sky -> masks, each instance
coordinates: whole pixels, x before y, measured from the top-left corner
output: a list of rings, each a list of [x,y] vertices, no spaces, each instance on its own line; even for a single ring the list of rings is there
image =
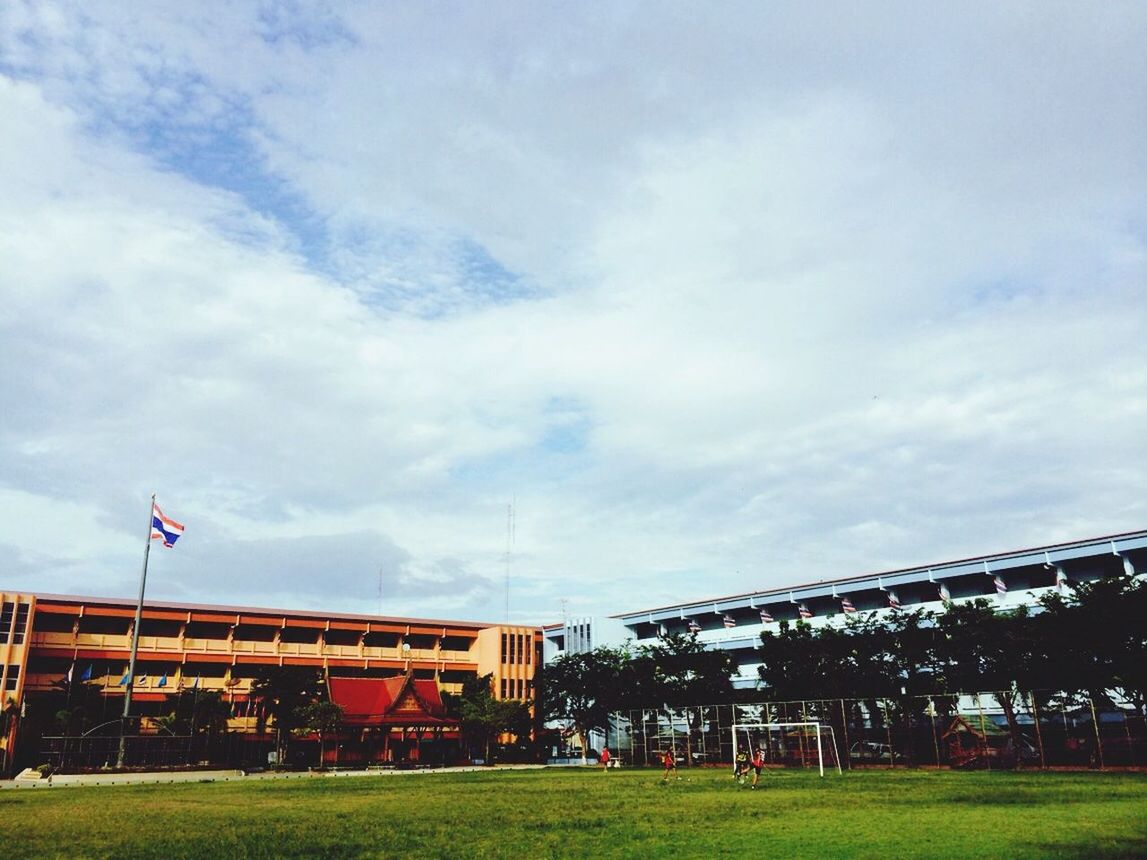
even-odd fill
[[[0,589],[135,598],[146,544],[150,495],[187,530],[177,546],[150,553],[147,596],[159,600],[541,624],[1147,528],[1147,6],[1140,3],[552,3],[4,2],[0,13]]]

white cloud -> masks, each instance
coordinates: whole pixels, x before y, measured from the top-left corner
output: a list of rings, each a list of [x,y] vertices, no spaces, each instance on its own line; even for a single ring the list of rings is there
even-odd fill
[[[602,14],[495,6],[481,14],[364,9],[335,18],[253,6],[126,13],[105,7],[12,3],[0,19],[0,329],[0,380],[9,403],[0,442],[7,587],[129,593],[137,513],[153,489],[189,529],[155,588],[189,599],[371,609],[379,567],[393,579],[390,611],[500,618],[508,499],[518,499],[512,611],[525,621],[552,619],[563,596],[579,611],[618,610],[1144,526],[1144,222],[1143,15],[1130,11],[1033,17],[1023,6],[949,18],[910,6],[893,18],[748,5],[706,12],[634,5]],[[19,524],[64,500],[82,512],[69,552],[43,554],[40,531]]]

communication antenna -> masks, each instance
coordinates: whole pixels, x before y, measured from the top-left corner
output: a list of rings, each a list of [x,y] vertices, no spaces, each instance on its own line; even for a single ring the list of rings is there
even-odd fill
[[[508,625],[510,618],[510,586],[512,557],[515,543],[516,521],[516,513],[515,509],[516,499],[513,497],[507,508],[507,539],[505,559],[505,593],[504,620]]]

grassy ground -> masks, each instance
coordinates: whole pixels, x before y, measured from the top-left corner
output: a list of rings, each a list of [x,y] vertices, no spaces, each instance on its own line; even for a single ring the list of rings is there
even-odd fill
[[[62,788],[0,792],[0,855],[4,857],[516,857],[711,857],[747,853],[770,857],[1147,857],[1147,774],[1031,774],[904,771],[855,772],[821,779],[800,770],[763,775],[761,791],[739,788],[724,769],[682,771],[682,780],[663,784],[654,771],[547,770],[151,786]]]

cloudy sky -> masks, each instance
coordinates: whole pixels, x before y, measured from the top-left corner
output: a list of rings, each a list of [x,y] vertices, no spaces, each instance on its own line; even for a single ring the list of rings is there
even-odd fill
[[[509,574],[511,619],[544,624],[569,614],[620,611],[1147,527],[1147,7],[1139,3],[878,4],[698,3],[65,3],[8,1],[0,19],[0,589],[135,597],[151,495],[188,530],[174,550],[152,552],[148,595],[168,600],[502,620]]]

